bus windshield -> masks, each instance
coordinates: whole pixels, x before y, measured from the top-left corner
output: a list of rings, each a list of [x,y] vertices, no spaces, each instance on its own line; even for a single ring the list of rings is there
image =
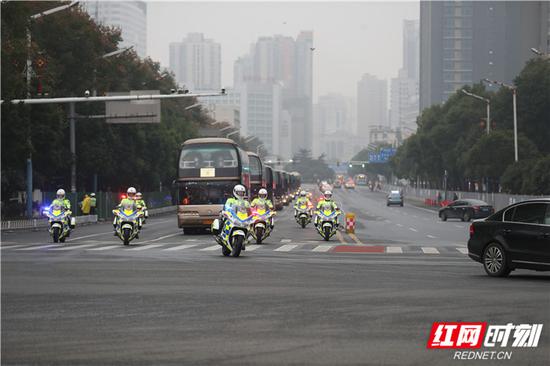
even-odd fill
[[[232,194],[233,188],[237,182],[234,181],[202,181],[198,182],[181,182],[179,189],[180,205],[200,205],[221,204],[225,204],[225,202]]]
[[[184,146],[181,152],[179,166],[180,178],[189,177],[211,178],[216,177],[234,177],[239,176],[239,162],[237,150],[235,147],[225,144],[208,144],[200,145],[194,145]]]

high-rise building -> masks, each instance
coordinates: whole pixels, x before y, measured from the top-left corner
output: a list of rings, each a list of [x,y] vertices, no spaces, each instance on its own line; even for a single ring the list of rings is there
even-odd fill
[[[143,58],[147,56],[147,5],[145,1],[102,1],[96,0],[94,1],[86,1],[82,2],[84,8],[91,17],[97,22],[104,25],[117,27],[121,29],[122,42],[118,45],[121,48],[133,46],[139,57]]]
[[[435,2],[421,1],[420,7],[420,104],[422,109],[444,101],[464,85],[478,82],[484,78],[494,79],[510,83],[519,73],[524,66],[526,61],[532,57],[531,46],[545,51],[550,48],[550,2],[546,1],[451,1]]]
[[[180,42],[176,42],[170,43],[170,69],[174,72],[177,82],[192,91],[211,90],[219,90],[221,87],[221,48],[220,44],[215,42],[211,39],[206,39],[202,33],[190,33]]]
[[[419,20],[403,20],[403,69],[406,73],[406,76],[414,80],[418,80],[419,76]]]
[[[372,75],[364,74],[362,78],[357,85],[357,124],[358,134],[366,139],[369,135],[369,130],[370,126],[383,126],[387,125],[387,84],[386,80],[382,80]]]

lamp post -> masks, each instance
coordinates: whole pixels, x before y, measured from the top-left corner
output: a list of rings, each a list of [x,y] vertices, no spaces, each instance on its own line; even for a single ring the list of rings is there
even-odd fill
[[[516,100],[517,92],[517,88],[516,86],[497,81],[491,80],[486,78],[482,80],[492,84],[496,84],[506,88],[512,91],[513,99],[513,111],[514,145],[514,150],[515,162],[518,162],[518,152],[517,129],[517,105]]]
[[[32,45],[31,22],[35,20],[72,7],[78,4],[78,0],[69,4],[53,8],[40,13],[35,14],[29,17],[26,27],[26,42],[27,40],[26,48],[27,54],[25,75],[26,79],[26,96],[28,100],[31,96],[31,92],[30,88],[32,69],[31,51]],[[32,196],[33,180],[32,157],[32,153],[29,151],[29,155],[27,159],[27,174],[26,191],[27,195],[26,210],[27,217],[32,218]],[[31,149],[30,124],[29,120],[28,143],[29,150]]]
[[[460,90],[466,95],[471,97],[485,102],[486,104],[487,117],[486,118],[486,131],[488,135],[490,132],[490,99],[486,98],[483,97],[469,92],[464,89]]]

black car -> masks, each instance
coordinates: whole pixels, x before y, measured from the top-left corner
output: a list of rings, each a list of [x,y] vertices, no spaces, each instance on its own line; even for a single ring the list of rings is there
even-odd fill
[[[461,199],[452,202],[439,210],[439,216],[443,222],[450,218],[458,218],[464,221],[469,221],[473,219],[485,218],[494,213],[494,208],[490,205],[483,201],[474,199]]]
[[[470,238],[468,242],[468,254],[470,258],[483,264],[485,270],[489,276],[507,276],[513,269],[520,268],[544,271],[550,271],[550,198],[542,198],[513,204],[483,220],[473,222],[470,227]]]

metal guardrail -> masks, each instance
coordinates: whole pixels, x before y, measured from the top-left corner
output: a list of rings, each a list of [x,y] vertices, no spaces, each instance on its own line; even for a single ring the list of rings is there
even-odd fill
[[[19,220],[15,220],[1,221],[1,230],[33,229],[42,228],[48,227],[48,219],[44,218],[36,218],[38,219]],[[163,214],[168,213],[175,213],[178,206],[168,206],[166,207],[156,208],[148,210],[149,216],[154,216]],[[76,216],[75,219],[77,225],[97,223],[98,221],[98,215],[86,215],[84,216]]]
[[[531,199],[539,198],[542,196],[522,195],[514,195],[503,193],[468,192],[464,191],[447,191],[447,201],[456,193],[459,199],[476,199],[484,201],[493,206],[495,210],[499,210],[511,204]],[[444,190],[418,188],[407,186],[407,187],[388,185],[384,185],[381,191],[388,192],[391,190],[402,190],[406,198],[416,198],[423,201],[426,199],[430,199],[437,200],[438,193],[442,194],[441,201],[445,200],[444,194]]]

